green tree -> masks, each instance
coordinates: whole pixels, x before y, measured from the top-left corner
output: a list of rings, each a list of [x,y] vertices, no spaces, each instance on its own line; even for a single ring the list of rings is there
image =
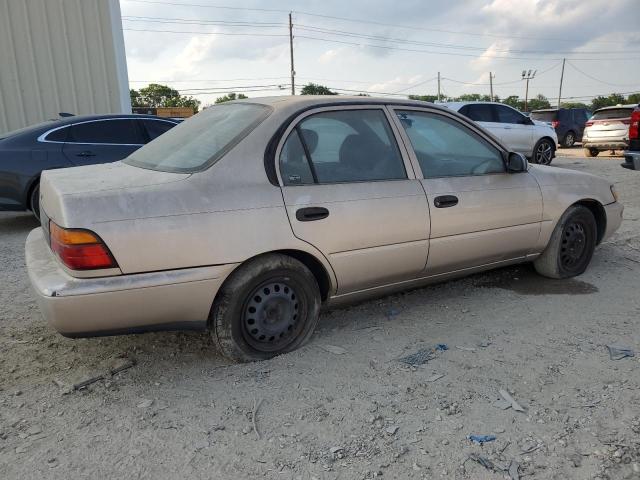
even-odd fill
[[[477,94],[478,93],[474,93],[470,94],[464,94],[460,96],[453,99],[453,101],[465,102],[476,101],[483,101],[487,102],[492,100],[491,99],[489,95]]]
[[[627,99],[626,103],[633,104],[640,104],[640,93],[636,93],[628,96]]]
[[[328,87],[321,85],[312,83],[308,83],[303,87],[301,91],[301,95],[338,95],[337,92],[331,91]]]
[[[529,112],[534,110],[551,108],[550,103],[545,95],[539,94],[536,96],[528,100],[527,108]]]
[[[622,104],[627,103],[623,95],[617,93],[613,93],[606,97],[602,96],[595,97],[592,101],[591,106],[592,110],[595,110],[599,108],[610,106],[614,106],[618,104]]]
[[[435,103],[438,99],[437,95],[410,95],[407,97],[411,100],[415,100],[433,103]],[[448,99],[444,99],[445,102]]]
[[[502,104],[503,103],[519,110],[523,110],[524,108],[524,101],[519,100],[519,97],[515,95],[511,95],[502,100]]]
[[[217,98],[215,101],[216,104],[222,103],[235,100],[245,99],[249,98],[247,96],[241,93],[236,95],[236,93],[230,93],[228,94]]]
[[[566,109],[573,108],[583,108],[588,109],[591,107],[586,104],[579,102],[562,102],[561,104],[561,108],[568,108]]]
[[[160,107],[189,107],[193,108],[194,112],[197,112],[201,101],[189,96],[183,96],[176,90],[165,85],[157,84],[150,84],[147,86],[137,91],[133,89],[130,90],[130,94],[132,106],[139,106],[155,108]]]

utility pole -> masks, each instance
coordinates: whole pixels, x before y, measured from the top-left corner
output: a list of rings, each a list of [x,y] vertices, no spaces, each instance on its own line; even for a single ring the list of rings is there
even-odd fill
[[[528,93],[529,81],[535,78],[535,73],[536,75],[537,70],[531,71],[533,70],[523,70],[522,73],[522,80],[526,80],[526,87],[525,98],[524,111],[527,112],[528,110]]]
[[[289,16],[289,29],[290,51],[290,56],[291,78],[291,94],[295,96],[295,74],[294,61],[293,38],[293,31],[292,14],[290,11]]]
[[[492,81],[494,77],[491,71],[490,74],[489,78],[490,82],[490,101],[492,102],[494,101],[493,88],[493,83]]]
[[[437,99],[439,103],[441,99],[441,84],[440,73],[439,71],[437,77],[438,86]]]
[[[563,58],[561,74],[559,90],[558,101],[557,108],[559,109],[561,105],[561,99],[563,80],[565,64],[566,59],[564,58]]]

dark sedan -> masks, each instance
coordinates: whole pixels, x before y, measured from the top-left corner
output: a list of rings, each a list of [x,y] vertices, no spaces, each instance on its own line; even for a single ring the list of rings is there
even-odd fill
[[[21,211],[30,210],[39,216],[39,182],[41,171],[46,170],[93,164],[114,162],[125,158],[139,148],[178,124],[175,120],[146,115],[94,115],[92,116],[70,116],[58,120],[50,121],[0,135],[0,211]]]

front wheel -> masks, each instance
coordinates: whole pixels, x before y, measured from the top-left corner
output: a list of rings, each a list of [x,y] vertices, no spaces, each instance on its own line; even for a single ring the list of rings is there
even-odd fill
[[[565,212],[556,226],[549,242],[543,253],[534,262],[534,266],[537,272],[544,276],[557,279],[573,277],[582,274],[586,269],[591,260],[597,241],[597,226],[593,213],[587,208],[580,205],[573,205]]]
[[[545,165],[549,165],[554,157],[555,146],[550,140],[543,138],[538,141],[534,147],[533,158],[534,163]]]
[[[278,254],[268,254],[251,260],[238,268],[227,280],[220,291],[210,314],[210,332],[214,342],[223,355],[234,361],[243,362],[262,360],[292,351],[304,344],[311,336],[318,322],[320,306],[320,292],[318,284],[314,276],[304,264],[289,256]]]

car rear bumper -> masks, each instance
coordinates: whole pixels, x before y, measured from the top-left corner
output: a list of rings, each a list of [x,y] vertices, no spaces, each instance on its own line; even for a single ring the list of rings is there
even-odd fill
[[[624,157],[625,161],[620,165],[623,167],[628,169],[640,171],[640,152],[634,152],[628,151],[624,153]]]
[[[30,233],[26,241],[26,261],[29,277],[41,311],[46,320],[62,335],[70,337],[81,337],[136,333],[155,330],[204,329],[216,294],[222,283],[236,265],[213,266],[157,272],[96,278],[78,278],[67,275],[45,242],[42,228],[37,228]]]
[[[602,240],[603,241],[609,238],[614,232],[618,230],[622,222],[623,216],[623,212],[624,208],[622,204],[618,202],[615,202],[604,206],[605,211],[606,215],[606,228]]]
[[[595,148],[601,150],[620,150],[628,148],[628,142],[624,140],[608,139],[589,139],[583,138],[582,145],[585,148]]]

